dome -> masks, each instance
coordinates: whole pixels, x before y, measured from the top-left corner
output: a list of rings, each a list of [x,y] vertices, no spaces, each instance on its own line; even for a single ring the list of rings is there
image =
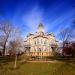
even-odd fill
[[[38,26],[38,28],[41,27],[43,27],[43,24],[41,22]]]
[[[44,32],[44,27],[42,23],[41,22],[38,26],[38,31],[40,32]]]

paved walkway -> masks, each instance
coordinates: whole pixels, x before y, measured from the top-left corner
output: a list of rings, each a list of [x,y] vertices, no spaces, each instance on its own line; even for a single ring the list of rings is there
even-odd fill
[[[61,63],[61,62],[56,60],[50,61],[44,61],[40,60],[38,61],[28,61],[26,62],[36,63],[34,62],[40,63],[38,62],[43,63]],[[26,61],[22,61],[20,62],[24,62]]]
[[[44,63],[42,62],[47,63],[48,62],[52,63],[56,63],[57,61],[56,60],[52,61],[45,61],[39,60],[41,61],[27,61],[30,62],[40,62]]]

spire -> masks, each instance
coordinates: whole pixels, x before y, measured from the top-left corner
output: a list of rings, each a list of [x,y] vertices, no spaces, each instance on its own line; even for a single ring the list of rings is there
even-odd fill
[[[41,22],[38,26],[38,32],[44,32],[44,27],[42,23]]]

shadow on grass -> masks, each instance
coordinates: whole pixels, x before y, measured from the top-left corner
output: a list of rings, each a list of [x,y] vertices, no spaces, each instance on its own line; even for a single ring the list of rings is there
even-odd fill
[[[17,68],[11,67],[9,67],[9,71],[10,70],[13,71],[11,70],[16,70],[20,69],[20,66],[15,67]]]
[[[14,57],[6,56],[0,56],[0,63],[6,63],[6,65],[9,61],[10,62],[14,61]]]

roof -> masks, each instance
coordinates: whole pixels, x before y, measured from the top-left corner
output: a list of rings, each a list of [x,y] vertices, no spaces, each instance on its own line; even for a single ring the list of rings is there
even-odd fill
[[[36,38],[40,37],[48,39],[46,36],[43,36],[40,35],[33,37]]]

